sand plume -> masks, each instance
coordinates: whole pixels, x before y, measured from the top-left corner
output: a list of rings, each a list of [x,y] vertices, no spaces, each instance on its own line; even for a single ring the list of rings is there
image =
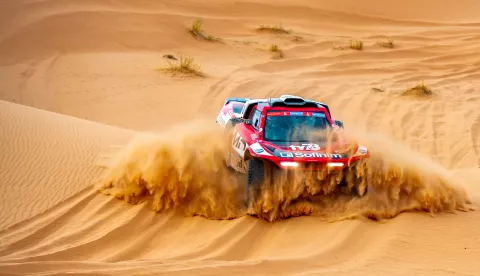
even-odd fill
[[[294,171],[287,174],[277,174],[266,177],[273,179],[267,184],[263,185],[256,202],[245,209],[244,194],[244,177],[226,168],[223,159],[227,145],[221,129],[217,126],[200,121],[196,121],[178,127],[161,134],[140,136],[131,143],[114,158],[104,179],[102,191],[133,204],[149,200],[153,210],[158,212],[175,208],[185,215],[201,215],[211,219],[232,219],[248,213],[272,222],[277,220],[299,215],[313,215],[332,220],[362,216],[377,220],[393,218],[401,212],[414,210],[431,213],[467,210],[469,201],[466,192],[450,177],[445,169],[422,156],[380,136],[354,134],[351,138],[359,141],[372,151],[372,157],[365,161],[361,161],[346,172],[306,172]],[[368,188],[368,193],[363,197],[350,194],[354,177],[362,179],[362,192]],[[342,181],[347,184],[341,188]]]
[[[224,165],[223,157],[225,146],[221,128],[201,122],[179,126],[159,135],[151,134],[140,135],[115,157],[103,181],[102,191],[131,203],[150,201],[153,210],[158,211],[178,209],[189,215],[201,215],[214,219],[226,219],[238,216],[236,207],[238,198],[237,192],[238,180]]]
[[[380,135],[350,132],[350,139],[366,146],[371,152],[372,156],[368,160],[358,162],[356,166],[345,172],[294,172],[287,176],[283,174],[264,187],[252,213],[270,221],[293,216],[306,215],[314,215],[333,220],[363,216],[376,220],[392,218],[405,211],[420,211],[432,214],[440,212],[450,212],[470,210],[469,204],[470,200],[464,188],[448,174],[448,170],[423,156],[403,146]],[[368,193],[363,197],[349,195],[355,177],[363,179],[360,185],[363,190],[368,183]],[[344,189],[348,193],[339,193],[338,186],[345,181]]]

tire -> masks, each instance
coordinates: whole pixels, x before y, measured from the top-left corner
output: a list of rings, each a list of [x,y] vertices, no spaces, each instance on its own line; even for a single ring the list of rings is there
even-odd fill
[[[247,161],[247,172],[246,176],[245,195],[245,202],[247,207],[251,205],[251,203],[255,202],[261,190],[261,186],[264,182],[265,178],[265,167],[268,165],[260,159],[251,159]]]

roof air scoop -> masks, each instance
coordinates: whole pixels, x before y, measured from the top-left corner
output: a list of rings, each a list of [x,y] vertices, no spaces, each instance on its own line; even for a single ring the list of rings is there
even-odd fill
[[[305,102],[305,101],[302,97],[291,95],[284,95],[280,96],[280,98],[284,103],[291,104],[304,104]]]

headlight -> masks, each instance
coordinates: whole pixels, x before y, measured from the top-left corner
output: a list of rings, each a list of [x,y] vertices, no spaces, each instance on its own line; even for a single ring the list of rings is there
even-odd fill
[[[282,161],[284,162],[280,162],[280,165],[286,167],[298,167],[299,164],[296,162]]]
[[[327,163],[327,166],[330,167],[343,167],[344,165],[343,163],[339,162],[331,162]]]

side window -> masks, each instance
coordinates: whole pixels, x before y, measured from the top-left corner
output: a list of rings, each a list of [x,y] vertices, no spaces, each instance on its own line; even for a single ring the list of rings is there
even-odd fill
[[[251,120],[251,124],[254,129],[258,130],[260,122],[260,118],[261,112],[257,109],[255,109],[252,113],[250,120]]]

